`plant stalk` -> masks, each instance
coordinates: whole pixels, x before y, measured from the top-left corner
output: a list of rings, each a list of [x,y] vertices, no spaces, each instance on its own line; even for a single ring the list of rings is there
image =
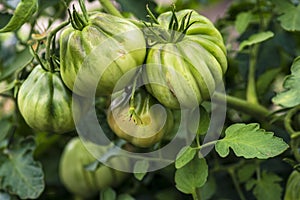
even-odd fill
[[[258,45],[254,45],[252,48],[251,46],[250,55],[249,67],[248,76],[247,90],[246,93],[247,101],[254,104],[258,104],[258,100],[257,96],[256,87],[255,75],[256,69],[256,62],[258,50]]]
[[[50,60],[51,54],[51,45],[52,39],[57,32],[61,30],[61,29],[69,24],[69,21],[66,21],[64,22],[59,25],[48,34],[46,42],[46,58],[47,62],[50,62],[51,58]],[[51,69],[52,73],[54,70],[55,69]]]
[[[262,106],[262,105],[251,102],[246,101],[239,98],[227,95],[225,96],[227,104],[229,107],[242,112],[250,115],[257,119],[265,121],[269,116],[271,112],[269,110]],[[218,93],[216,91],[213,97],[213,98],[218,101],[221,102],[224,100],[224,94]]]
[[[104,8],[106,12],[107,12],[115,16],[123,18],[122,14],[119,11],[112,3],[110,0],[99,0],[99,1]]]
[[[236,189],[241,200],[246,200],[246,199],[242,191],[239,183],[233,170],[229,169],[228,172],[230,175],[232,179],[235,189]]]
[[[201,200],[201,197],[199,189],[200,190],[199,188],[195,188],[192,194],[193,200]]]

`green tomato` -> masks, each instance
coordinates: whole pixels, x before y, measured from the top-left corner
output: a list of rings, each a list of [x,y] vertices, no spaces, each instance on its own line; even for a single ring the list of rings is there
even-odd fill
[[[221,83],[223,76],[227,69],[227,64],[226,51],[221,34],[208,19],[192,10],[183,10],[175,13],[178,24],[174,25],[176,21],[172,12],[167,12],[160,15],[157,19],[159,23],[156,36],[148,34],[148,38],[154,45],[150,48],[147,56],[145,69],[144,78],[148,84],[146,89],[164,105],[170,108],[180,108],[180,105],[186,108],[194,107],[201,103],[205,100],[209,99],[212,94],[215,90],[217,84]],[[159,35],[163,35],[163,38],[157,37]]]
[[[122,86],[127,85],[135,73],[127,73],[131,70],[135,69],[143,63],[146,53],[146,45],[144,36],[141,30],[129,20],[103,13],[98,12],[89,17],[88,23],[80,30],[74,29],[71,25],[63,31],[60,37],[60,53],[61,75],[64,82],[72,91],[80,95],[85,96],[88,90],[97,87],[96,92],[96,96],[106,95],[110,95],[113,91],[116,84],[126,72],[127,76],[123,79]]]
[[[67,189],[72,193],[79,196],[84,198],[88,198],[96,195],[101,190],[107,187],[115,187],[119,185],[128,175],[127,173],[121,172],[103,165],[102,165],[94,171],[89,171],[85,169],[85,165],[86,166],[97,160],[90,153],[83,144],[79,137],[75,137],[69,141],[64,150],[61,157],[59,165],[59,175],[62,182]],[[91,143],[86,143],[89,149],[97,150],[99,152],[104,153],[108,150],[108,146],[99,146],[95,144]],[[116,160],[115,158],[111,158],[109,161],[111,165],[115,166],[120,165],[125,166],[129,166],[129,162],[125,158],[121,160]]]
[[[295,170],[294,170],[289,177],[286,188],[285,197],[284,195],[284,200],[293,200],[300,199],[300,172]]]
[[[40,65],[35,67],[21,86],[18,92],[17,99],[19,109],[21,114],[28,125],[34,129],[41,131],[54,132],[58,133],[62,133],[74,130],[75,128],[73,117],[72,102],[72,94],[70,90],[65,86],[58,72],[52,72],[44,70]],[[80,108],[80,104],[76,101],[74,101],[74,112]]]
[[[111,128],[116,135],[124,139],[138,147],[149,147],[153,145],[163,139],[164,135],[168,133],[172,129],[173,125],[173,116],[170,110],[165,108],[161,105],[148,93],[142,90],[140,90],[135,93],[134,98],[134,105],[130,105],[129,103],[124,103],[124,104],[112,109],[109,109],[107,117],[108,123]]]

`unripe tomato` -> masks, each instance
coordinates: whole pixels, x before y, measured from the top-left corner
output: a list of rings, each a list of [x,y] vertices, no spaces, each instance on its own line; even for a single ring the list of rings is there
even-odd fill
[[[292,172],[289,177],[288,180],[285,193],[284,200],[293,200],[300,199],[300,172],[295,170],[295,171]]]
[[[153,30],[158,33],[153,36],[151,31],[148,35],[149,41],[153,44],[149,50],[146,62],[144,78],[148,83],[147,90],[164,105],[170,108],[180,108],[180,105],[186,108],[194,107],[206,100],[210,98],[216,87],[222,80],[223,75],[227,69],[226,51],[221,34],[208,19],[192,10],[187,9],[175,13],[175,15],[171,12],[167,12],[160,15],[157,20],[160,24]]]
[[[86,148],[83,144],[79,137],[75,137],[69,141],[64,150],[61,157],[59,165],[59,175],[61,180],[64,185],[71,193],[75,194],[84,198],[88,198],[93,196],[97,194],[101,189],[108,187],[113,187],[117,186],[127,177],[128,173],[121,172],[103,165],[94,171],[89,171],[85,169],[86,165],[90,164],[96,160],[90,152]],[[116,160],[113,156],[109,161],[113,166],[122,165],[123,167],[129,164],[128,160],[124,159],[120,160]],[[109,148],[106,146],[99,146],[95,144],[91,143],[87,143],[88,148],[92,148],[97,150],[102,153],[106,152]]]
[[[140,66],[144,60],[146,52],[145,39],[141,30],[129,20],[103,13],[98,12],[89,17],[88,21],[80,31],[70,26],[61,33],[60,40],[60,50],[61,72],[62,78],[65,84],[74,92],[80,95],[85,96],[88,91],[97,87],[96,92],[96,96],[109,95],[113,92],[115,85],[125,73]],[[135,74],[131,72],[121,84],[126,85]],[[76,84],[74,85],[76,79]]]
[[[52,72],[44,70],[40,65],[35,67],[21,86],[18,92],[17,99],[19,109],[21,114],[28,125],[34,129],[41,131],[54,132],[58,133],[62,133],[74,130],[75,128],[73,117],[72,102],[72,94],[70,90],[65,86],[58,72]],[[80,109],[78,101],[74,101],[74,108]]]
[[[142,90],[140,90],[135,93],[134,98],[134,104],[132,108],[130,103],[126,103],[115,108],[109,109],[107,117],[108,123],[111,128],[117,136],[126,140],[138,147],[149,147],[160,141],[172,128],[173,124],[173,116],[170,110],[165,108],[160,104],[148,93]],[[129,112],[134,108],[134,114]]]

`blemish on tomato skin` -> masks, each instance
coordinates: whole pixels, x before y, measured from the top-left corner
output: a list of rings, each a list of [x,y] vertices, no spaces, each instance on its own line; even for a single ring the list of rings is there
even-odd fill
[[[174,97],[176,97],[174,88],[173,87],[170,81],[170,75],[167,71],[166,76],[166,83],[169,89],[169,90]]]
[[[126,55],[126,51],[122,49],[120,49],[117,51],[119,56],[118,57],[122,59],[125,59]]]

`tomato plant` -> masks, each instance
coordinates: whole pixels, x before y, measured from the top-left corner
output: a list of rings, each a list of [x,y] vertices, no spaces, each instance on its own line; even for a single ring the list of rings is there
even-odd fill
[[[52,0],[3,0],[0,4],[0,163],[0,199],[52,199],[155,200],[220,199],[296,200],[300,198],[300,97],[299,87],[300,79],[300,2],[296,0],[216,0],[212,1],[198,0],[171,0],[167,2],[160,0]]]

